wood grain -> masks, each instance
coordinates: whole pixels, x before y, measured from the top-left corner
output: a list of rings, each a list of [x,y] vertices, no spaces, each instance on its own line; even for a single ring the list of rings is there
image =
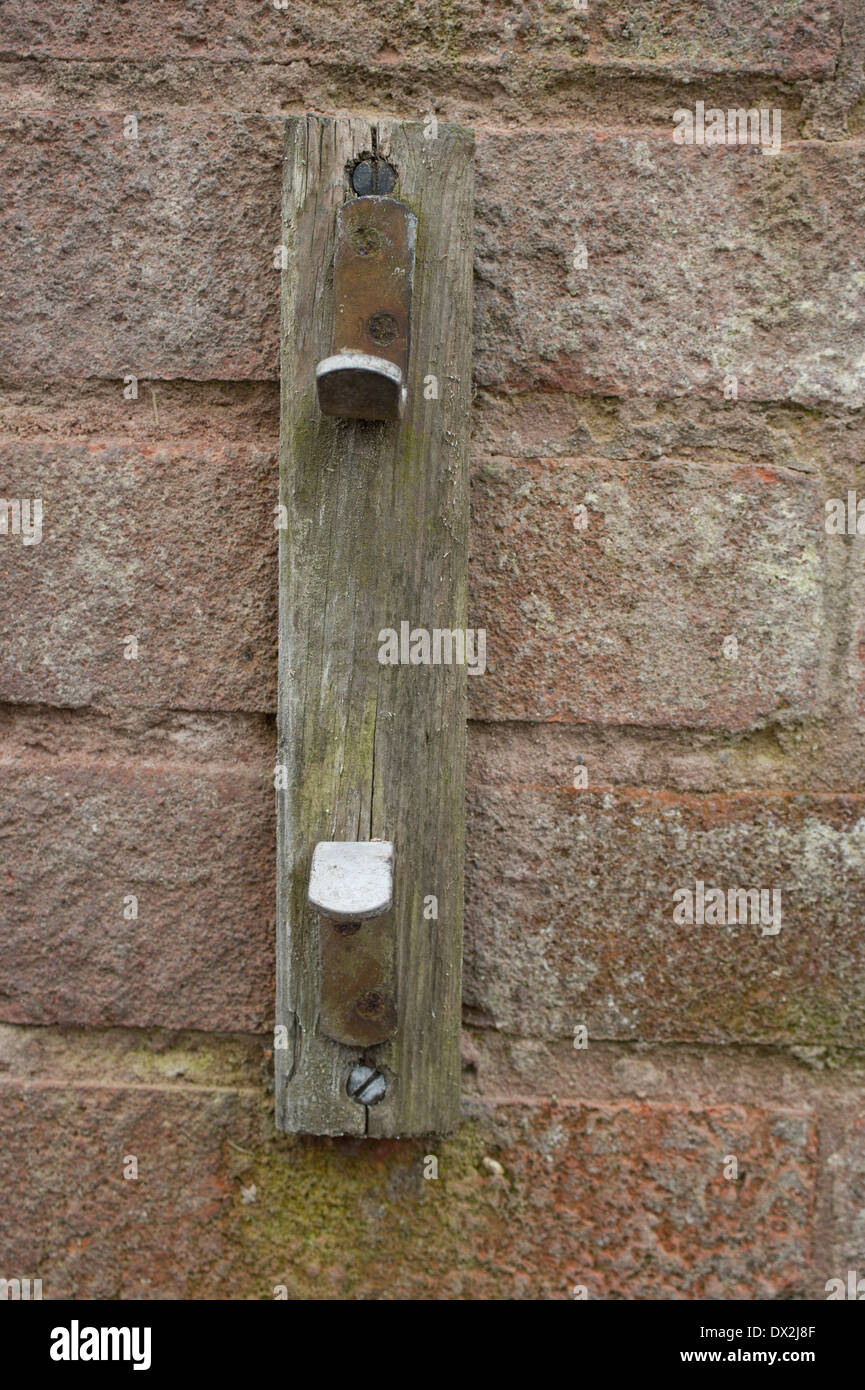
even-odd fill
[[[383,665],[378,661],[381,629],[465,629],[471,376],[473,141],[469,132],[440,124],[436,139],[425,139],[422,124],[304,117],[287,121],[283,216],[287,261],[283,289],[280,493],[289,524],[281,533],[278,759],[288,770],[288,789],[278,792],[278,1025],[286,1026],[288,1046],[276,1048],[277,1123],[289,1131],[386,1136],[447,1132],[459,1114],[466,670],[456,665]],[[408,204],[419,217],[405,413],[396,425],[342,421],[320,415],[315,397],[314,366],[330,352],[335,211],[351,193],[348,169],[358,156],[375,148],[397,168],[399,182],[391,195]],[[326,1038],[319,1029],[320,972],[319,919],[305,905],[310,859],[318,840],[393,840],[398,1027],[394,1037],[362,1054]],[[368,1110],[346,1095],[348,1069],[362,1057],[382,1069],[389,1085],[385,1100]],[[438,898],[438,920],[424,918],[424,899]],[[424,382],[437,377],[439,399],[425,399]]]

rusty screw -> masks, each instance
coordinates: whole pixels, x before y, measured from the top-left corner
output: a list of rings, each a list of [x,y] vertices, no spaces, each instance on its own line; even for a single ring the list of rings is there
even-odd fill
[[[371,340],[380,346],[386,346],[392,342],[399,332],[398,324],[392,314],[379,311],[374,314],[367,320],[366,331]]]
[[[348,241],[355,253],[361,256],[374,256],[382,249],[382,238],[380,232],[375,227],[357,227],[348,232]]]
[[[384,1076],[375,1068],[365,1064],[357,1064],[352,1069],[348,1077],[347,1088],[348,1094],[360,1104],[369,1105],[374,1105],[385,1097],[387,1086]]]
[[[361,929],[362,923],[358,921],[353,921],[349,922],[333,922],[333,930],[339,935],[344,936],[352,935]]]
[[[360,996],[356,1002],[356,1010],[362,1017],[373,1019],[379,1015],[384,1005],[383,995],[376,991],[371,991]]]

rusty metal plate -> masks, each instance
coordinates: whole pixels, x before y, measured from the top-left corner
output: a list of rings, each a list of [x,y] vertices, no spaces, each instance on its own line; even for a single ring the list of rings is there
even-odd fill
[[[332,353],[316,370],[319,403],[324,413],[357,419],[390,420],[400,417],[407,373],[410,336],[410,316],[417,219],[409,207],[389,197],[363,196],[344,203],[337,211],[334,280]]]
[[[396,1032],[397,1016],[395,999],[393,913],[356,923],[337,923],[325,918],[321,918],[321,1029],[326,1035],[343,1044],[364,1047],[384,1041]]]
[[[393,887],[394,845],[388,841],[324,841],[317,844],[313,852],[308,891],[308,905],[321,916],[321,975],[320,1024],[323,1032],[340,1043],[362,1047],[381,1042],[395,1034],[397,1021],[395,1001]]]

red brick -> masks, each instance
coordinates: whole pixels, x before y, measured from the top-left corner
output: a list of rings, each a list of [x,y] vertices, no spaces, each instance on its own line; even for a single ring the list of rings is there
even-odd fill
[[[262,117],[142,116],[137,140],[123,139],[123,116],[97,114],[4,116],[0,120],[4,149],[2,164],[6,208],[3,286],[6,302],[2,371],[8,375],[43,374],[114,377],[122,390],[122,376],[239,379],[277,376],[280,272],[273,269],[273,249],[280,241],[280,184],[283,120]]]
[[[13,1186],[2,1260],[4,1269],[43,1279],[45,1297],[113,1298],[271,1297],[279,1284],[294,1298],[568,1299],[580,1283],[592,1298],[760,1299],[794,1296],[806,1282],[816,1139],[807,1113],[754,1107],[629,1104],[502,1105],[478,1118],[449,1141],[393,1142],[340,1141],[268,1142],[253,1094],[220,1091],[4,1085],[0,1097]],[[123,1157],[138,1156],[139,1181],[123,1181]],[[439,1156],[439,1177],[423,1180],[424,1153]],[[730,1154],[739,1159],[740,1180],[723,1177]],[[486,1156],[501,1165],[501,1177],[482,1162]]]
[[[678,461],[634,465],[561,461],[491,461],[475,467],[471,623],[487,630],[487,671],[470,682],[471,712],[478,718],[742,728],[777,712],[788,718],[813,714],[820,708],[819,674],[824,633],[822,495],[814,477],[790,471],[740,466],[721,469]],[[8,602],[0,615],[0,697],[24,703],[272,711],[276,697],[276,463],[267,449],[215,441],[144,443],[10,440],[0,443],[0,495],[43,500],[43,539],[31,547],[10,535],[0,538],[0,557]],[[590,510],[587,530],[574,530],[575,508],[584,502]],[[740,644],[737,661],[722,656],[722,641],[733,634]],[[138,637],[138,659],[125,659],[124,638]]]
[[[475,375],[481,384],[510,391],[534,387],[615,395],[706,395],[722,403],[726,375],[737,376],[739,399],[823,401],[854,407],[865,404],[865,376],[859,347],[865,327],[865,308],[850,248],[864,240],[865,216],[860,192],[865,172],[865,144],[859,141],[837,146],[789,143],[793,131],[784,124],[781,154],[766,156],[754,147],[692,147],[674,144],[671,109],[669,133],[631,131],[575,134],[478,132]],[[587,246],[587,269],[572,269],[575,243]]]
[[[225,1213],[235,1189],[225,1155],[227,1138],[241,1145],[248,1143],[256,1103],[249,1095],[214,1089],[190,1095],[159,1088],[68,1088],[32,1084],[0,1086],[0,1107],[9,1161],[16,1175],[14,1194],[10,1189],[0,1257],[4,1274],[43,1279],[43,1298],[138,1299],[179,1299],[232,1287],[231,1253],[225,1239]],[[124,1179],[124,1160],[130,1155],[138,1159],[139,1179]]]
[[[842,1128],[837,1147],[823,1143],[823,1165],[828,1177],[830,1221],[830,1239],[820,1264],[815,1270],[816,1297],[826,1297],[825,1284],[829,1279],[842,1279],[847,1293],[848,1271],[855,1270],[857,1280],[865,1278],[865,1119],[860,1098],[851,1096],[842,1110]]]
[[[859,405],[865,401],[859,346],[865,326],[860,289],[849,248],[863,240],[863,143],[787,145],[777,157],[750,148],[709,149],[674,145],[670,133],[478,132],[476,374],[479,383],[507,391],[538,387],[609,394],[706,395],[720,402],[726,374],[738,376],[740,398]],[[8,192],[4,374],[121,377],[127,369],[142,377],[273,379],[277,371],[279,273],[272,268],[272,248],[278,243],[282,123],[279,118],[186,114],[142,117],[138,142],[123,140],[121,115],[8,116],[4,182]],[[571,269],[575,241],[588,247],[587,270]]]
[[[703,5],[696,23],[692,0],[669,0],[661,6],[648,0],[591,0],[586,13],[577,13],[563,0],[529,0],[517,10],[505,0],[459,0],[444,11],[432,0],[420,0],[409,8],[393,0],[379,0],[374,9],[326,0],[316,4],[295,0],[282,12],[266,0],[254,7],[231,0],[164,0],[157,6],[120,7],[105,3],[63,4],[61,0],[46,0],[36,10],[24,0],[6,0],[4,51],[87,59],[120,58],[205,57],[222,60],[353,62],[391,67],[399,61],[441,65],[508,58],[513,65],[530,54],[565,66],[577,60],[663,66],[684,70],[770,72],[793,78],[831,74],[840,46],[840,5],[833,0],[787,0],[782,11],[770,11],[758,0],[736,0],[720,9]]]
[[[266,711],[274,707],[276,687],[277,530],[275,526],[278,492],[276,456],[268,449],[218,441],[195,440],[172,444],[0,440],[0,497],[42,497],[43,533],[41,543],[25,547],[17,536],[0,536],[0,571],[7,600],[0,611],[0,699],[62,706],[96,704]],[[126,659],[124,638],[138,637],[138,659]],[[118,412],[127,407],[118,388]]]
[[[0,836],[3,846],[2,901],[5,945],[0,1018],[12,1022],[139,1026],[261,1032],[271,1028],[274,992],[275,844],[273,772],[214,763],[207,767],[140,763],[136,758],[96,762],[82,758],[4,762]],[[124,899],[137,896],[138,919],[124,919]]]
[[[479,392],[475,402],[472,437],[476,457],[505,458],[531,461],[540,459],[695,460],[727,465],[732,461],[762,463],[806,473],[821,472],[853,482],[865,450],[865,422],[859,413],[843,411],[819,412],[791,404],[781,406],[743,400],[727,402],[690,396],[661,401],[644,396],[600,397],[543,391],[514,395]],[[17,404],[17,393],[9,391],[9,420],[31,430],[37,421],[45,421],[41,432],[52,433],[46,387],[32,412]],[[75,420],[81,421],[82,405],[73,399],[68,407],[77,406]],[[144,423],[133,425],[131,416],[129,428],[144,428]]]
[[[663,1299],[678,1298],[756,1299],[787,1296],[802,1285],[809,1244],[815,1137],[806,1114],[736,1106],[690,1110],[676,1105],[577,1105],[501,1107],[495,1114],[502,1131],[493,1156],[504,1167],[499,1225],[489,1233],[467,1220],[463,1237],[479,1266],[461,1280],[458,1273],[447,1282],[464,1296],[489,1298],[501,1284],[504,1267],[518,1296],[534,1297],[539,1284],[545,1297],[569,1297],[580,1284],[591,1298]],[[736,1156],[746,1177],[739,1183],[723,1177],[727,1157]]]
[[[855,1046],[865,1024],[865,797],[752,794],[707,796],[592,788],[593,768],[587,765],[589,791],[571,788],[573,768],[562,766],[559,788],[515,784],[473,788],[467,852],[464,1000],[470,1017],[518,1036],[568,1037],[582,1023],[592,1039]],[[781,890],[782,924],[778,935],[762,935],[759,926],[680,925],[673,921],[674,889],[694,889],[699,879],[708,887]]]
[[[856,689],[858,715],[860,719],[860,730],[865,719],[865,540],[858,536],[851,540],[843,534],[829,536],[829,544],[837,554],[848,554],[851,558],[852,580],[851,605],[853,613],[853,633],[850,655],[850,670]],[[854,486],[851,478],[851,488],[857,500],[865,497],[865,479]],[[842,488],[832,490],[835,497],[846,502],[847,494]]]
[[[787,718],[813,715],[820,707],[819,677],[824,636],[822,492],[817,478],[793,471],[748,465],[721,467],[664,459],[652,462],[612,463],[559,458],[478,463],[472,481],[471,623],[487,631],[487,671],[469,682],[471,714],[476,718],[571,721],[575,723],[743,728],[777,713]],[[739,645],[736,660],[725,657],[722,643],[732,635]],[[574,525],[580,506],[585,510],[586,529]]]

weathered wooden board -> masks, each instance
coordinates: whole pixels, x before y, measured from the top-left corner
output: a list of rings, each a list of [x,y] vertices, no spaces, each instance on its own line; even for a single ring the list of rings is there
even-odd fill
[[[287,769],[287,788],[278,792],[278,970],[276,1075],[278,1124],[287,1131],[389,1136],[446,1132],[456,1123],[459,1105],[466,666],[380,663],[381,631],[466,629],[468,467],[471,389],[473,141],[469,132],[440,124],[434,138],[423,124],[305,117],[287,121],[283,219],[287,259],[283,290],[280,497],[288,525],[281,531],[278,762]],[[418,225],[405,417],[398,423],[351,422],[323,416],[316,402],[314,367],[331,352],[335,211],[352,194],[350,169],[358,157],[375,150],[397,169],[398,182],[391,194],[416,212]],[[393,840],[398,1027],[392,1039],[363,1051],[332,1041],[320,1031],[320,919],[306,905],[311,856],[318,840]],[[376,1106],[363,1107],[345,1091],[349,1070],[361,1059],[377,1066],[387,1079],[387,1097]]]

